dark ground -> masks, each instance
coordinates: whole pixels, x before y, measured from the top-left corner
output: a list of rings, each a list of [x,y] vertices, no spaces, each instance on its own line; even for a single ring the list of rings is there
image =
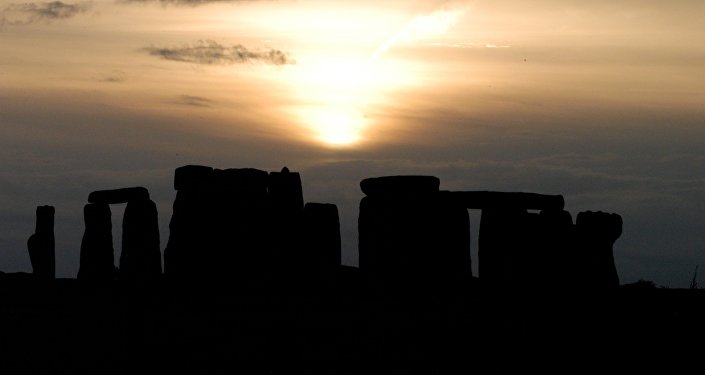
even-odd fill
[[[291,374],[296,373],[328,374],[407,373],[431,374],[444,373],[502,374],[525,373],[696,373],[701,371],[702,341],[705,330],[705,290],[624,287],[610,292],[576,292],[566,288],[549,292],[487,292],[475,280],[455,290],[438,293],[417,293],[411,290],[383,292],[365,286],[357,269],[341,267],[336,283],[325,286],[304,286],[283,282],[283,286],[248,290],[223,284],[217,288],[205,283],[158,281],[148,285],[130,285],[126,283],[89,284],[73,279],[39,281],[26,274],[0,274],[0,372],[5,373],[95,373],[100,374],[152,372]]]

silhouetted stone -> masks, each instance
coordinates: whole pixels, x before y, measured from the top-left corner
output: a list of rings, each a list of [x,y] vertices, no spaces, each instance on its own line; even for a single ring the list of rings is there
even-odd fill
[[[143,187],[131,187],[129,188],[125,188],[109,190],[103,190],[91,192],[88,198],[88,202],[92,203],[115,204],[126,203],[130,201],[141,200],[145,201],[150,199],[149,193],[147,189]]]
[[[579,213],[576,219],[576,237],[578,252],[581,262],[579,272],[584,276],[587,287],[602,288],[619,288],[619,280],[613,256],[613,244],[620,236],[622,232],[622,217],[613,213],[585,211]]]
[[[158,214],[155,203],[150,200],[136,200],[128,202],[123,215],[122,249],[120,260],[120,274],[121,278],[133,280],[155,280],[162,272],[161,259]]]
[[[288,168],[284,167],[281,172],[269,172],[269,193],[274,207],[280,210],[297,213],[302,211],[304,206],[304,202],[300,174],[296,172],[290,172]]]
[[[81,244],[80,261],[80,266],[78,274],[78,279],[89,280],[109,280],[113,279],[115,270],[112,237],[112,233],[111,212],[108,204],[100,203],[91,203],[84,206],[85,230]]]
[[[563,210],[565,204],[563,196],[559,195],[546,195],[533,193],[515,192],[470,191],[462,192],[451,191],[452,199],[464,207],[474,209],[519,209],[542,210]]]
[[[312,203],[306,203],[304,208],[305,244],[300,252],[297,256],[300,260],[301,265],[306,269],[311,269],[315,272],[330,275],[335,274],[341,264],[341,243],[339,217],[336,204]]]
[[[567,289],[572,286],[572,265],[574,249],[575,228],[570,213],[564,210],[553,209],[540,211],[539,221],[534,238],[535,246],[531,251],[536,260],[533,266],[534,279],[543,290]]]
[[[360,203],[360,213],[358,221],[359,237],[359,262],[361,271],[369,278],[369,282],[384,288],[389,287],[408,291],[424,289],[429,291],[446,292],[465,278],[471,278],[469,239],[469,217],[466,209],[450,201],[445,193],[392,196],[380,195],[364,197]]]
[[[522,258],[526,253],[531,242],[527,235],[530,231],[529,220],[529,215],[526,210],[517,208],[505,208],[501,209],[482,209],[478,243],[479,277],[484,288],[497,291],[504,290],[509,290],[524,282],[523,275],[527,266]]]
[[[168,275],[178,277],[186,277],[191,274],[196,277],[199,273],[206,273],[206,260],[213,247],[212,235],[211,233],[213,222],[212,212],[214,203],[210,198],[212,194],[185,189],[178,191],[173,206],[173,213],[169,225],[170,231],[168,243],[164,251],[164,272]]]
[[[55,248],[54,225],[54,218],[55,210],[53,206],[38,206],[36,210],[36,224],[35,233],[30,236],[27,244],[34,275],[43,279],[55,279]]]
[[[271,248],[268,244],[272,237],[267,222],[272,208],[267,193],[268,173],[257,169],[237,169],[213,170],[209,167],[195,166],[185,166],[176,169],[175,184],[178,190],[170,224],[170,235],[164,254],[164,271],[170,277],[198,279],[204,281],[227,280],[232,283],[260,276],[267,264],[271,264]]]
[[[198,189],[211,186],[213,178],[213,168],[205,166],[188,165],[180,167],[175,170],[174,181],[174,189],[178,191],[183,190]]]
[[[438,192],[439,190],[440,181],[437,177],[429,176],[404,175],[400,176],[388,176],[364,179],[360,183],[361,190],[368,196],[377,196],[382,195],[397,196],[409,194],[422,194]]]
[[[246,195],[263,195],[267,193],[268,172],[251,168],[245,168],[237,169],[233,168],[223,170],[217,169],[213,170],[213,185],[215,189],[227,191],[229,194]]]

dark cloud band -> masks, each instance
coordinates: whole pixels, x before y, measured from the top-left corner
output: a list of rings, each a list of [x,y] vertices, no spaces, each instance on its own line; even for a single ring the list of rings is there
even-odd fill
[[[87,2],[71,4],[60,1],[54,1],[52,2],[32,2],[11,4],[0,11],[0,25],[26,25],[38,22],[45,21],[59,20],[71,18],[90,9],[92,4]]]
[[[239,44],[231,46],[225,46],[211,40],[199,41],[195,44],[169,48],[151,47],[145,48],[150,55],[157,56],[168,60],[208,65],[225,65],[254,62],[277,65],[293,64],[295,61],[289,58],[287,54],[279,50],[272,49],[263,51],[257,50],[251,50]]]

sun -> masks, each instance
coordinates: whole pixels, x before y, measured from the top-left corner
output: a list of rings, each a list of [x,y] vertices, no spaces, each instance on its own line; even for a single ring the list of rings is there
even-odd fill
[[[363,111],[378,100],[380,85],[385,82],[380,76],[381,63],[372,63],[368,60],[342,60],[329,58],[313,62],[301,69],[295,79],[297,89],[303,102],[295,108],[297,121],[306,127],[314,138],[320,142],[332,146],[352,146],[360,142],[363,138],[363,134],[370,124]]]
[[[409,43],[445,33],[460,17],[462,11],[440,9],[431,13],[414,17],[397,32],[383,39],[383,43],[374,48],[374,44],[362,44],[356,48],[344,43],[345,49],[336,44],[331,48],[318,48],[298,56],[296,65],[288,67],[285,78],[297,102],[286,109],[293,108],[296,114],[295,122],[308,130],[307,135],[312,136],[318,141],[330,146],[352,146],[364,141],[363,135],[372,128],[380,126],[376,117],[367,118],[363,113],[378,113],[379,107],[393,105],[393,101],[403,99],[389,94],[403,92],[403,88],[418,86],[419,78],[403,58],[391,56],[387,53],[393,45],[403,42]],[[346,29],[345,37],[367,32],[357,27],[354,31]],[[368,31],[372,35],[378,35],[373,31]]]
[[[304,117],[314,130],[316,138],[325,143],[330,145],[341,146],[352,145],[360,141],[362,136],[362,132],[365,127],[365,119],[363,114],[353,108],[331,106],[333,107],[316,107],[305,110]]]

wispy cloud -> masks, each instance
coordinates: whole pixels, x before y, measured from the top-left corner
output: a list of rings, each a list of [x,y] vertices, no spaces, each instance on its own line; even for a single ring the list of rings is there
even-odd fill
[[[249,49],[239,44],[228,46],[223,45],[211,40],[201,40],[194,44],[190,45],[184,45],[177,47],[147,47],[146,50],[150,55],[157,56],[168,60],[208,65],[227,65],[254,62],[277,65],[293,64],[296,62],[289,57],[288,54],[280,50],[272,49],[262,51]]]
[[[207,98],[198,96],[188,95],[180,95],[175,103],[196,107],[212,107],[213,101]]]
[[[37,2],[15,3],[9,5],[0,11],[0,26],[7,25],[18,26],[31,24],[44,21],[45,22],[67,19],[88,11],[93,5],[89,2],[84,2],[72,4],[59,1],[51,2]]]

